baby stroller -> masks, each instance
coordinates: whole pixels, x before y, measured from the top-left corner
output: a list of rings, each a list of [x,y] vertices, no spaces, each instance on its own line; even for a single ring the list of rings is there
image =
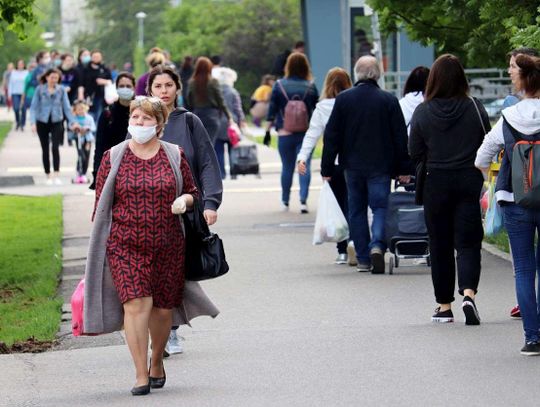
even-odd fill
[[[415,195],[414,191],[410,191],[415,184],[411,184],[401,185],[396,179],[394,187],[395,192],[389,195],[388,205],[385,223],[387,245],[389,250],[392,255],[389,261],[389,274],[393,274],[395,268],[399,268],[401,259],[425,259],[425,266],[430,267],[429,241],[424,216],[424,207],[415,204]],[[410,264],[403,267],[416,267],[420,264]],[[405,190],[397,190],[402,186]]]

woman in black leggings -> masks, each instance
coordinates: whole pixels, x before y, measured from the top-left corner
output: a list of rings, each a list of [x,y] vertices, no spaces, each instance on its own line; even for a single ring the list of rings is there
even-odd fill
[[[63,127],[62,123],[65,116],[71,128],[75,128],[79,127],[74,121],[70,105],[67,94],[64,89],[59,83],[61,76],[61,72],[55,68],[51,68],[46,71],[41,78],[41,84],[36,88],[30,109],[30,120],[33,132],[38,134],[42,149],[42,159],[45,173],[47,177],[46,185],[50,185],[55,184],[60,186],[59,171],[60,165],[59,146],[63,138]],[[51,177],[50,168],[50,154],[49,150],[52,143],[53,169],[55,174]]]

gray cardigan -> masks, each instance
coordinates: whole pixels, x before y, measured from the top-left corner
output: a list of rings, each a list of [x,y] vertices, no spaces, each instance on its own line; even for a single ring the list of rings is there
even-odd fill
[[[129,142],[127,140],[111,148],[111,169],[105,183],[97,206],[89,246],[85,274],[84,313],[84,334],[96,334],[107,333],[121,330],[123,326],[123,308],[114,285],[106,257],[106,245],[110,232],[112,220],[112,209],[114,197],[115,178]],[[185,280],[183,301],[180,307],[173,309],[173,325],[189,324],[190,320],[198,316],[207,315],[215,318],[220,312],[206,295],[198,283]],[[161,142],[173,169],[177,184],[177,196],[182,193],[182,175],[180,171],[180,155],[178,146],[165,142]]]

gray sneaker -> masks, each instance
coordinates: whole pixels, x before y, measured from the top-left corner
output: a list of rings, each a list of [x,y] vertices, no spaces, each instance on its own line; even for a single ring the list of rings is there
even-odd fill
[[[338,265],[340,265],[347,264],[348,260],[348,257],[346,253],[339,253],[334,263]]]
[[[359,272],[368,272],[372,270],[372,266],[370,264],[358,263],[357,262],[356,271]]]
[[[177,336],[177,334],[176,330],[171,330],[167,343],[165,347],[165,352],[169,354],[170,355],[183,353],[183,342],[184,338],[180,336],[181,337]]]

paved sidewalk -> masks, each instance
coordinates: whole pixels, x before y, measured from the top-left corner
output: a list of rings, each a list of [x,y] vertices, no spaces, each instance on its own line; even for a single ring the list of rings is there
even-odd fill
[[[90,339],[64,338],[60,350],[35,355],[23,354],[0,356],[0,406],[156,406],[173,405],[196,406],[307,406],[536,406],[540,393],[538,382],[540,359],[519,356],[522,339],[521,322],[509,319],[508,313],[515,300],[511,267],[508,261],[483,253],[483,270],[478,303],[483,325],[476,327],[465,327],[458,302],[455,309],[456,323],[435,325],[429,321],[434,305],[430,275],[427,268],[398,268],[393,276],[356,273],[352,267],[332,265],[336,253],[332,244],[311,246],[311,235],[321,178],[314,173],[309,203],[311,211],[309,215],[299,215],[298,191],[293,192],[290,213],[279,212],[279,175],[275,166],[279,159],[276,151],[260,146],[259,153],[264,169],[261,180],[251,176],[225,181],[225,195],[216,230],[223,238],[231,270],[227,276],[202,284],[222,312],[215,320],[201,318],[194,321],[192,328],[180,328],[185,339],[185,353],[166,359],[167,383],[164,389],[153,391],[149,397],[133,398],[128,394],[133,382],[133,370],[128,351],[120,334]],[[36,173],[36,186],[0,189],[4,192],[36,195],[59,192],[64,194],[64,297],[67,301],[71,288],[82,275],[86,245],[91,225],[89,219],[94,199],[84,186],[43,187]],[[39,165],[39,142],[35,147],[30,134],[10,134],[0,155],[0,176],[10,169]],[[68,162],[70,151],[63,151],[62,161]]]

